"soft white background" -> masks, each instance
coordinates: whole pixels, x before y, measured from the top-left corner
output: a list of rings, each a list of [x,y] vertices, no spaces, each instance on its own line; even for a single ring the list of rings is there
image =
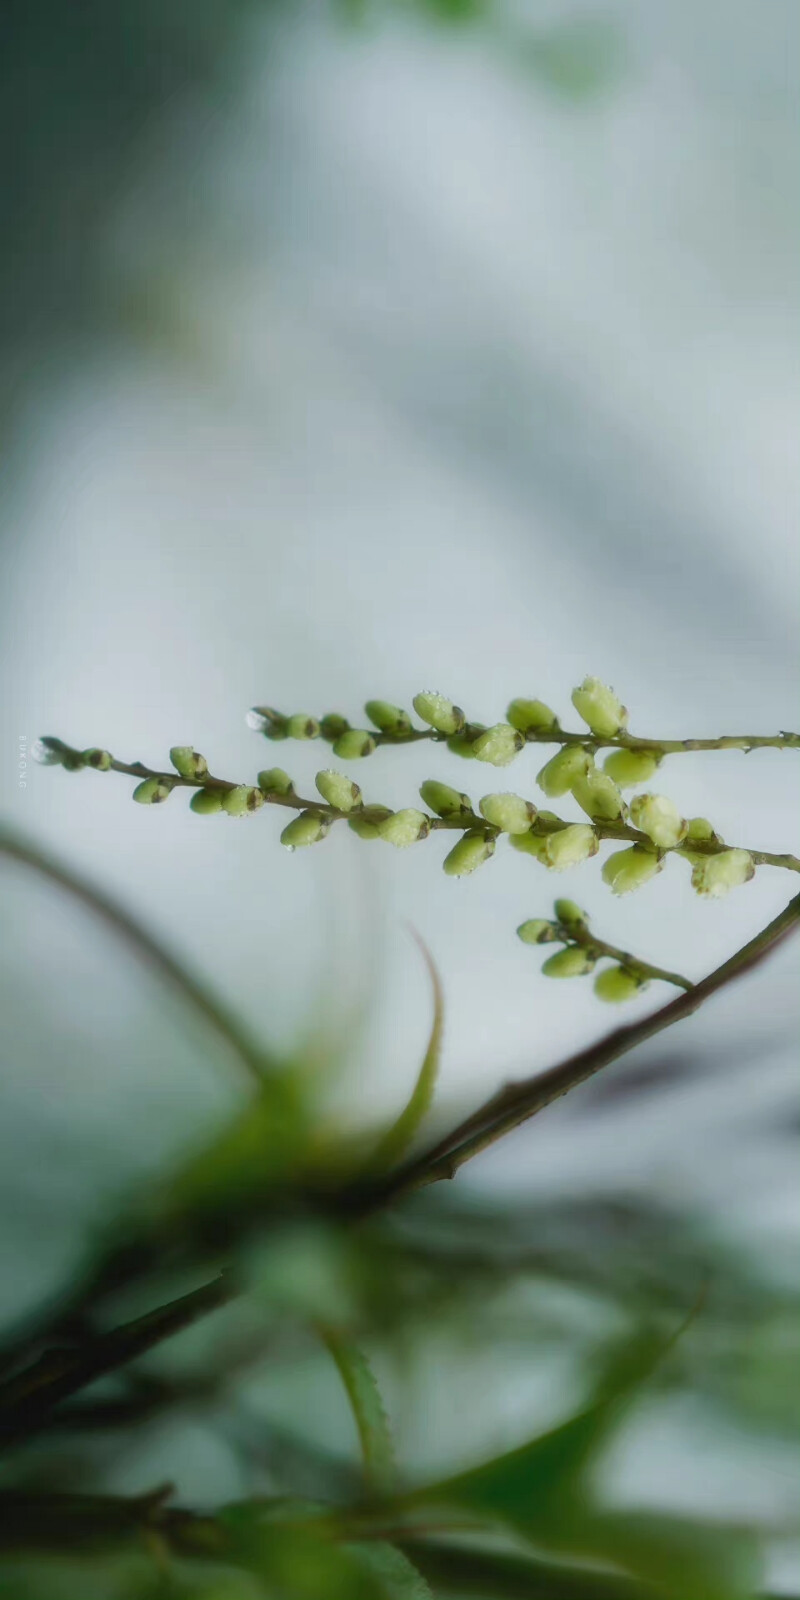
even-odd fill
[[[797,724],[797,9],[789,3],[612,6],[625,47],[621,79],[597,99],[575,106],[523,73],[477,29],[453,32],[397,22],[348,35],[309,6],[276,31],[249,25],[228,100],[179,104],[143,147],[141,168],[108,224],[107,277],[131,297],[131,335],[85,361],[62,357],[45,376],[7,469],[3,502],[3,803],[12,820],[120,894],[280,1046],[367,1007],[359,1048],[337,1093],[370,1117],[402,1101],[424,1043],[430,996],[407,923],[422,933],[440,965],[448,1004],[440,1099],[453,1115],[509,1075],[544,1066],[612,1021],[585,985],[540,981],[539,955],[514,939],[517,922],[547,912],[554,891],[576,896],[606,936],[699,977],[783,907],[794,881],[768,868],[725,902],[698,902],[678,861],[636,897],[616,902],[600,882],[600,859],[558,879],[504,848],[471,882],[445,879],[437,838],[403,854],[336,830],[323,848],[287,855],[276,842],[283,818],[267,810],[241,823],[195,819],[180,795],[156,811],[130,805],[127,779],[29,769],[18,787],[17,740],[47,732],[161,765],[172,742],[195,742],[218,773],[247,779],[277,759],[308,792],[327,746],[263,743],[243,723],[252,702],[358,717],[364,698],[381,695],[405,705],[420,687],[441,688],[481,721],[498,720],[513,694],[542,695],[567,720],[570,688],[588,671],[613,683],[631,709],[632,731],[663,736],[767,732]],[[3,1255],[14,1264],[16,1309],[66,1266],[84,1221],[219,1108],[226,1076],[179,1012],[82,913],[33,879],[4,868],[3,1024],[9,1044],[0,1153]],[[551,1114],[483,1163],[474,1180],[571,1187],[630,1181],[702,1199],[733,1233],[779,1246],[797,1230],[788,1147],[767,1137],[788,1103],[798,966],[790,949],[687,1026],[682,1044],[731,1052],[731,1093],[723,1104],[713,1082],[592,1127]],[[684,812],[708,814],[733,844],[798,850],[796,756],[768,752],[673,758],[658,779]],[[412,805],[423,778],[437,775],[474,793],[510,786],[535,798],[535,749],[504,774],[424,748],[380,752],[352,769],[370,799]]]

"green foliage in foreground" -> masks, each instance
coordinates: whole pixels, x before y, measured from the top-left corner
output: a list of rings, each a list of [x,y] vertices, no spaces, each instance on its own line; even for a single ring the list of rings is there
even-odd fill
[[[655,978],[680,991],[669,1003],[537,1075],[507,1084],[449,1130],[424,1146],[441,1046],[445,998],[434,963],[423,947],[435,995],[430,1037],[406,1104],[385,1129],[332,1123],[321,1074],[254,1041],[226,1004],[109,896],[25,840],[0,832],[0,854],[88,905],[192,1007],[243,1074],[243,1095],[226,1121],[102,1224],[75,1281],[53,1286],[53,1300],[0,1340],[0,1586],[16,1600],[416,1600],[472,1594],[502,1600],[753,1600],[764,1593],[764,1547],[785,1528],[626,1504],[608,1490],[606,1467],[632,1416],[675,1397],[709,1396],[732,1425],[773,1441],[797,1430],[783,1394],[787,1356],[800,1329],[797,1295],[772,1285],[757,1264],[727,1252],[694,1215],[622,1194],[532,1203],[520,1196],[480,1203],[436,1186],[479,1152],[755,967],[799,925],[800,896],[724,964],[695,984],[603,941],[580,906],[565,897],[517,929],[524,944],[549,946],[544,972],[562,978],[594,971],[601,1000],[627,1000]],[[384,700],[367,702],[375,733],[350,729],[343,717],[257,711],[256,728],[269,739],[349,741],[363,759],[374,747],[425,738],[477,759],[505,763],[532,742],[561,745],[539,775],[546,794],[570,792],[591,820],[558,820],[517,794],[487,794],[478,804],[437,777],[421,787],[426,811],[368,806],[350,774],[318,773],[319,802],[301,800],[283,769],[265,769],[254,786],[216,779],[192,746],[174,746],[168,774],[47,739],[41,754],[68,770],[124,771],[140,780],[134,797],[150,806],[189,786],[194,810],[243,818],[271,802],[296,810],[287,844],[319,842],[336,822],[348,821],[356,834],[406,847],[444,827],[461,834],[448,859],[480,866],[502,837],[551,868],[591,856],[605,837],[634,840],[604,868],[644,883],[670,852],[689,853],[708,893],[746,880],[758,859],[795,870],[800,862],[726,847],[705,819],[682,820],[666,798],[644,792],[627,807],[619,786],[647,781],[664,755],[693,747],[798,746],[797,736],[659,743],[626,734],[627,713],[610,689],[587,678],[572,698],[589,731],[567,735],[541,700],[513,700],[506,723],[482,730],[441,694],[417,695],[412,716]],[[487,1382],[503,1388],[520,1354],[541,1370],[569,1351],[572,1377],[556,1386],[546,1423],[520,1402],[516,1425],[490,1448],[478,1423],[448,1469],[433,1438],[419,1461],[395,1444],[394,1426],[418,1389],[452,1390],[464,1423],[464,1376],[476,1362],[475,1411]],[[235,1502],[197,1509],[183,1503],[180,1485],[156,1483],[138,1497],[108,1493],[108,1464],[134,1460],[143,1441],[166,1437],[188,1413],[237,1459],[245,1490]],[[298,1385],[298,1371],[347,1416],[332,1432]],[[290,1426],[280,1401],[287,1386],[297,1397]],[[610,770],[596,768],[596,750],[611,744]]]

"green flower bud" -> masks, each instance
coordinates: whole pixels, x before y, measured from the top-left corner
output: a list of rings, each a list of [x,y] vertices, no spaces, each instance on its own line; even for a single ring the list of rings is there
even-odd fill
[[[347,760],[358,759],[369,755],[376,749],[376,743],[373,735],[366,730],[349,729],[337,737],[333,745],[333,751],[340,759]]]
[[[622,788],[630,788],[649,781],[659,766],[662,759],[661,753],[656,751],[619,749],[611,752],[604,761],[603,766],[605,772]]]
[[[572,900],[561,898],[554,902],[554,912],[558,923],[567,928],[585,926],[588,922],[588,915]]]
[[[506,713],[509,724],[517,730],[523,733],[547,730],[557,727],[558,720],[554,712],[541,700],[515,699],[509,705]]]
[[[581,946],[573,945],[551,955],[543,964],[541,972],[546,976],[556,978],[566,978],[585,975],[591,972],[596,964],[596,958]]]
[[[593,764],[592,758],[582,745],[566,745],[540,770],[537,776],[537,782],[547,796],[552,798],[562,796],[571,790],[574,784],[588,773]]]
[[[519,926],[516,931],[519,938],[526,944],[540,944],[557,940],[559,936],[558,931],[552,922],[544,919],[529,919]]]
[[[362,793],[360,787],[344,774],[331,770],[323,770],[316,775],[315,782],[319,792],[329,805],[342,812],[349,812],[362,803]]]
[[[82,752],[82,763],[87,766],[100,771],[106,771],[111,768],[112,758],[110,751],[98,748],[89,748]]]
[[[427,836],[430,830],[429,818],[422,812],[413,808],[407,808],[391,813],[378,825],[378,835],[385,841],[399,848],[405,848]]]
[[[700,817],[689,819],[687,826],[687,843],[691,841],[722,843],[721,839],[708,819]]]
[[[318,721],[306,713],[296,713],[289,717],[286,724],[286,730],[288,737],[300,740],[308,740],[317,738],[320,733],[320,725]]]
[[[470,797],[437,780],[426,780],[421,786],[419,792],[424,803],[433,811],[441,817],[458,816],[472,811]]]
[[[195,814],[204,815],[217,814],[223,812],[223,792],[216,788],[205,787],[197,791],[192,797],[190,803],[190,808]]]
[[[647,985],[642,979],[629,969],[619,965],[615,965],[605,969],[598,974],[594,982],[594,992],[601,1000],[611,1003],[620,1003],[636,997]]]
[[[447,875],[459,877],[469,875],[493,855],[495,848],[495,839],[477,830],[471,830],[466,832],[446,857],[443,863],[443,870]]]
[[[524,736],[506,723],[500,723],[489,728],[478,737],[473,746],[473,753],[477,759],[499,767],[504,767],[510,764],[524,745]]]
[[[644,885],[661,870],[662,863],[654,853],[639,845],[614,853],[606,861],[602,869],[602,878],[617,895],[628,893]]]
[[[303,811],[284,828],[280,836],[280,841],[288,850],[311,845],[324,839],[329,830],[330,820],[315,812]]]
[[[320,720],[320,733],[323,739],[333,742],[350,729],[350,722],[343,716],[336,713],[328,713]]]
[[[172,785],[169,780],[153,777],[142,782],[134,789],[132,797],[139,804],[156,804],[164,802],[169,796],[172,791]]]
[[[620,817],[623,811],[623,802],[620,790],[612,778],[592,765],[584,775],[577,778],[572,787],[572,795],[580,806],[589,816],[601,820],[613,820]]]
[[[530,855],[540,861],[544,862],[547,843],[547,839],[529,830],[527,833],[509,835],[509,841],[512,847],[519,851]]]
[[[205,757],[194,751],[192,747],[183,746],[170,748],[170,759],[177,772],[186,779],[195,779],[204,777],[208,771],[208,765]]]
[[[562,871],[578,864],[596,853],[599,847],[597,835],[594,829],[587,824],[574,824],[547,836],[545,840],[545,849],[542,858],[547,866],[555,870]]]
[[[627,725],[628,712],[610,688],[594,677],[586,677],[581,685],[573,691],[571,698],[575,708],[594,733],[602,737],[612,737]]]
[[[371,840],[380,838],[379,827],[381,822],[392,814],[390,808],[383,806],[370,806],[363,815],[359,814],[348,819],[348,827],[362,839]]]
[[[443,734],[450,736],[458,734],[464,726],[465,720],[463,711],[446,698],[437,693],[428,691],[417,694],[413,700],[414,707],[421,720]]]
[[[635,797],[631,803],[631,818],[635,827],[646,834],[658,847],[666,849],[675,848],[684,838],[687,832],[687,823],[680,815],[676,807],[668,797],[655,794],[645,794]]]
[[[447,739],[447,747],[452,753],[464,758],[474,758],[475,753],[474,748],[476,740],[480,734],[486,731],[485,725],[477,723],[465,724],[464,730]]]
[[[406,711],[388,702],[380,700],[370,700],[364,707],[368,719],[382,732],[401,737],[408,735],[412,730],[411,719]]]
[[[251,708],[246,715],[247,725],[254,731],[259,732],[271,740],[280,740],[288,737],[287,726],[287,718],[282,714],[273,708],[265,706]]]
[[[692,874],[692,885],[699,894],[714,898],[722,898],[731,888],[738,887],[753,878],[755,871],[755,865],[749,851],[733,848],[715,855],[704,857],[695,863]]]
[[[484,796],[479,803],[480,812],[491,825],[508,834],[526,834],[538,814],[534,805],[513,793],[498,793]]]
[[[287,795],[294,793],[294,784],[288,773],[279,768],[261,770],[257,776],[258,786],[265,794],[269,793]]]
[[[257,810],[264,804],[264,795],[259,787],[244,785],[238,785],[233,788],[223,792],[222,801],[223,810],[231,817],[241,817]]]
[[[83,753],[73,750],[59,739],[52,736],[45,736],[34,742],[31,752],[33,758],[39,765],[61,765],[65,770],[72,771],[80,770],[86,765]]]

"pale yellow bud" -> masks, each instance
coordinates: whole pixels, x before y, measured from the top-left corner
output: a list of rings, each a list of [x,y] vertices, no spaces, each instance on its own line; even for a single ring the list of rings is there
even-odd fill
[[[672,801],[666,796],[654,794],[644,794],[634,798],[631,803],[630,814],[634,826],[649,837],[659,848],[668,849],[674,848],[685,838],[687,831],[687,824],[680,814]]]
[[[472,747],[475,758],[498,767],[508,766],[524,746],[524,736],[507,723],[500,723],[489,728],[479,736]]]
[[[536,816],[536,808],[528,801],[512,793],[500,793],[484,796],[479,803],[480,812],[491,825],[508,834],[522,834],[528,832],[532,823]]]
[[[570,791],[575,783],[589,772],[593,765],[592,758],[581,745],[568,745],[558,752],[540,771],[537,776],[537,782],[548,797],[560,797]]]
[[[699,894],[709,897],[718,898],[728,893],[730,889],[742,885],[754,876],[755,866],[751,855],[746,850],[733,848],[695,861],[692,874],[692,885]]]
[[[429,832],[430,825],[428,817],[422,812],[413,808],[408,808],[392,813],[378,824],[378,833],[380,838],[398,848],[405,848],[425,837]]]
[[[641,846],[636,845],[630,848],[611,854],[602,867],[602,877],[615,894],[619,895],[634,891],[646,883],[661,870],[662,864],[656,854]]]
[[[625,708],[610,688],[594,677],[586,677],[580,686],[573,691],[571,699],[575,708],[594,733],[601,737],[613,737],[627,724],[628,714]]]
[[[574,824],[547,836],[545,840],[545,850],[542,858],[547,866],[558,871],[566,870],[582,862],[595,854],[599,847],[597,835],[594,829],[587,824]]]

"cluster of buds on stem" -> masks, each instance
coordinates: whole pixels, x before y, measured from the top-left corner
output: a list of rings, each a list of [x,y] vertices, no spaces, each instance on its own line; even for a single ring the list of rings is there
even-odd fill
[[[536,918],[525,920],[517,929],[518,937],[526,944],[543,945],[558,943],[562,948],[550,955],[543,963],[542,971],[547,977],[562,978],[585,976],[594,972],[599,962],[611,962],[598,972],[594,982],[594,993],[607,1003],[619,1003],[635,997],[643,991],[651,978],[659,978],[685,988],[690,987],[688,981],[643,962],[600,939],[590,931],[588,914],[570,899],[557,899],[554,905],[554,916],[552,920]]]
[[[800,748],[800,734],[678,741],[641,739],[628,732],[628,712],[611,688],[589,676],[572,692],[572,704],[585,725],[581,731],[565,732],[552,708],[536,696],[512,698],[504,720],[487,725],[471,719],[459,705],[438,691],[423,691],[412,698],[413,714],[388,700],[371,699],[364,706],[364,726],[353,726],[342,713],[285,712],[261,704],[247,713],[248,726],[270,741],[326,742],[340,761],[362,760],[380,748],[427,740],[459,757],[502,768],[516,760],[529,743],[558,747],[538,772],[538,785],[548,799],[570,796],[586,820],[559,816],[515,791],[490,792],[477,800],[439,778],[426,779],[419,791],[424,811],[413,805],[394,809],[365,798],[360,785],[346,772],[329,766],[316,773],[316,797],[302,799],[289,772],[276,766],[259,770],[255,784],[234,782],[211,775],[206,758],[187,743],[170,748],[171,772],[117,760],[105,748],[76,749],[53,737],[42,739],[32,752],[41,762],[70,770],[120,771],[138,780],[132,796],[139,805],[161,805],[179,788],[192,789],[191,810],[196,815],[243,819],[270,805],[294,810],[280,837],[290,851],[326,840],[335,822],[345,822],[357,838],[405,849],[441,830],[459,835],[442,860],[446,875],[466,878],[491,859],[505,837],[510,847],[553,871],[570,870],[592,858],[606,840],[618,845],[602,865],[602,879],[617,896],[643,887],[660,873],[670,853],[689,862],[693,887],[700,896],[714,900],[749,880],[760,862],[800,871],[796,858],[729,847],[705,818],[684,818],[669,796],[646,789],[666,755],[692,749]],[[557,922],[529,921],[519,932],[528,943],[561,939],[564,949],[551,955],[543,967],[548,976],[573,976],[589,972],[608,948],[588,937],[586,919],[570,921],[570,901],[557,901]],[[598,974],[596,989],[604,1000],[628,998],[656,971],[626,956]],[[601,767],[596,763],[603,747],[611,747]],[[628,802],[623,798],[625,789],[640,789]]]

